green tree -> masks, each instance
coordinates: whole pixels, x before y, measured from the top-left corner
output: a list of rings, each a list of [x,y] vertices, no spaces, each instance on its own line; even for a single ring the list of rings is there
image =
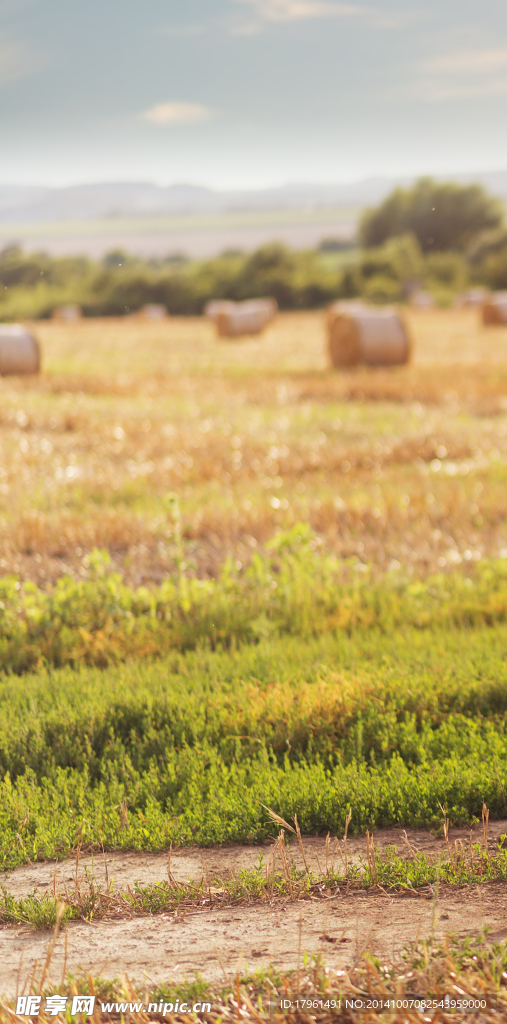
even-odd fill
[[[410,233],[416,237],[422,250],[426,252],[465,249],[480,232],[500,227],[503,215],[500,202],[487,194],[483,188],[476,184],[461,186],[452,182],[438,183],[429,178],[422,178],[410,189],[397,188],[376,208],[365,211],[360,226],[360,242],[367,248],[380,246],[390,238]]]

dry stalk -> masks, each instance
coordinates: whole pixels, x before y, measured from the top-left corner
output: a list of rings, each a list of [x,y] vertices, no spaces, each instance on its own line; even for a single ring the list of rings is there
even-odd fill
[[[342,864],[344,865],[345,871],[346,873],[346,862],[339,840],[336,838],[334,839],[335,849],[339,856]]]
[[[83,874],[79,880],[79,862],[82,842],[81,844],[81,839],[80,839],[76,849],[75,875],[75,887],[77,896],[80,902],[81,901],[80,882],[83,878]]]
[[[348,871],[348,863],[347,840],[348,829],[352,816],[352,812],[351,807],[347,813],[345,824],[344,836],[343,840],[344,850],[345,871],[346,875]]]
[[[489,819],[489,810],[483,800],[482,807],[482,815],[483,833],[485,850],[487,856],[489,856],[488,841]]]
[[[56,921],[52,938],[48,946],[46,957],[41,977],[39,983],[39,992],[42,993],[44,984],[49,970],[54,950],[58,936],[62,919],[65,909],[65,905],[63,901],[59,901],[56,910]]]
[[[129,823],[128,809],[127,802],[126,798],[124,797],[121,802],[120,809],[120,827],[122,830],[128,827]]]
[[[63,988],[67,972],[68,946],[68,933],[69,932],[65,931],[64,936],[64,957],[60,987]]]
[[[292,881],[290,875],[290,871],[287,859],[285,846],[284,833],[283,829],[282,829],[279,836],[280,846],[280,852],[283,874],[288,884],[291,897],[293,894]]]
[[[295,829],[290,825],[286,821],[270,808],[263,804],[260,805],[266,810],[267,810],[272,820],[283,828],[287,830],[293,834],[297,834]]]
[[[451,856],[450,852],[449,839],[449,820],[446,816],[446,811],[439,801],[439,806],[443,816],[443,823],[444,839],[446,844],[449,857]]]
[[[408,849],[409,853],[412,857],[416,857],[418,855],[418,851],[409,840],[405,829],[402,832],[402,838],[404,846]]]
[[[103,842],[101,839],[101,845],[105,871],[106,885],[106,886],[109,891],[109,878],[108,873],[107,860],[104,848]]]
[[[466,858],[465,848],[462,839],[456,839],[454,845],[454,850],[453,857],[457,863],[461,862],[465,862]]]
[[[271,880],[271,896],[273,892],[274,881],[276,870],[276,863],[278,851],[280,837],[278,836],[271,848],[270,859],[270,863],[269,876]],[[268,868],[266,865],[266,872],[268,872]]]
[[[377,874],[374,845],[373,840],[373,833],[370,838],[369,830],[366,833],[366,839],[367,859],[371,883],[376,884],[377,878]]]
[[[310,875],[310,870],[309,870],[304,851],[301,834],[298,822],[297,815],[294,815],[294,820],[296,833],[303,861],[307,874]],[[327,846],[326,849],[327,852]]]

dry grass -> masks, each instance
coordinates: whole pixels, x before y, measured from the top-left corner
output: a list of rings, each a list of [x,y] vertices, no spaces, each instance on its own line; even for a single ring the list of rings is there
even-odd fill
[[[227,554],[244,563],[279,527],[308,519],[327,545],[346,557],[354,554],[383,568],[394,560],[411,564],[419,573],[507,548],[505,480],[507,452],[507,328],[482,328],[476,310],[409,312],[415,347],[414,365],[393,370],[335,373],[327,370],[324,315],[317,313],[283,314],[261,339],[217,342],[212,326],[203,320],[176,319],[155,325],[129,321],[85,321],[75,324],[44,323],[36,326],[44,351],[44,372],[38,380],[6,378],[0,382],[0,569],[44,582],[68,570],[84,572],[83,557],[95,546],[107,548],[130,583],[162,578],[175,564],[172,531],[162,500],[168,490],[179,495],[190,572],[213,575]]]
[[[276,1021],[328,1024],[339,1019],[345,1023],[387,1021],[399,1024],[421,1021],[455,1023],[468,1019],[486,1024],[498,1021],[507,1011],[507,992],[504,973],[506,952],[504,943],[490,949],[484,942],[469,943],[449,938],[442,945],[431,941],[421,942],[407,952],[403,966],[363,954],[351,971],[327,966],[321,958],[309,958],[302,953],[298,971],[280,972],[273,969],[245,976],[238,970],[235,978],[226,978],[220,986],[206,986],[201,979],[182,985],[170,984],[156,988],[147,981],[144,986],[133,984],[128,978],[111,983],[90,977],[71,979],[56,988],[46,984],[45,994],[55,991],[69,997],[87,992],[96,996],[93,1021],[138,1021],[147,1024],[152,1020],[176,1022],[201,1021],[211,1024],[260,1024]],[[6,1003],[0,1003],[0,1020],[2,1024],[20,1019]],[[37,1019],[42,1022],[52,1021],[61,1024],[69,1018],[62,1013],[51,1016],[42,1009]],[[200,1009],[203,1000],[206,1008],[191,1012],[195,999]],[[43,991],[42,986],[35,982],[34,991]],[[112,1009],[114,1003],[124,1004],[121,1008]],[[148,1012],[149,1003],[159,1006]]]

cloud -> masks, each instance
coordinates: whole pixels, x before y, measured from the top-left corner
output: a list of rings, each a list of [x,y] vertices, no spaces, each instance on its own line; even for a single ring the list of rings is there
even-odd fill
[[[142,117],[152,123],[161,125],[170,124],[184,124],[197,123],[208,119],[213,115],[213,111],[205,106],[199,104],[176,101],[170,101],[157,104],[142,113]]]
[[[427,83],[418,90],[419,96],[424,99],[435,102],[451,99],[469,99],[502,95],[507,94],[507,76],[494,79],[488,82],[476,83]]]
[[[232,27],[232,33],[238,35],[249,35],[260,32],[270,23],[291,23],[311,19],[334,18],[354,18],[375,28],[394,28],[420,17],[420,12],[414,10],[396,15],[387,15],[373,7],[355,3],[328,2],[328,0],[234,0],[238,3],[249,6],[256,19]]]
[[[248,0],[259,17],[265,21],[278,22],[287,22],[305,19],[338,16],[357,16],[361,11],[358,5],[329,3],[324,0]]]
[[[452,73],[456,72],[468,74],[473,73],[483,74],[501,68],[507,68],[507,47],[474,50],[464,50],[433,58],[423,63],[422,67],[429,71]]]
[[[420,77],[415,86],[415,93],[421,98],[435,102],[448,99],[467,99],[507,94],[507,47],[460,50],[436,56],[419,64]]]

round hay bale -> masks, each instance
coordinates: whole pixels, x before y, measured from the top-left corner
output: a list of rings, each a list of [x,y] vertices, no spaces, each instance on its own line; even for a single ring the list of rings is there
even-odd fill
[[[81,308],[77,305],[66,305],[56,308],[53,312],[52,319],[62,322],[74,322],[81,319],[82,315]]]
[[[258,311],[265,319],[265,323],[268,324],[274,320],[278,312],[278,305],[275,299],[271,298],[260,298],[256,299],[247,300],[240,304],[238,304],[241,308]]]
[[[235,302],[228,300],[211,300],[206,305],[204,309],[204,316],[215,324],[220,313],[226,313],[235,308],[237,304]]]
[[[234,308],[227,311],[221,311],[216,318],[217,331],[219,337],[237,337],[247,335],[259,335],[267,325],[266,311],[260,308],[245,303],[243,304],[235,304]]]
[[[453,305],[457,308],[482,306],[483,303],[488,300],[490,294],[487,288],[475,287],[467,290],[455,297]]]
[[[333,315],[328,314],[328,330],[329,352],[333,367],[349,367],[361,363],[373,366],[384,366],[405,364],[410,358],[410,340],[404,322],[395,310],[373,308],[363,305],[349,303],[341,307],[335,306]]]
[[[165,319],[167,315],[167,310],[164,304],[146,304],[141,311],[142,317],[147,320],[156,321]]]
[[[425,309],[433,308],[435,304],[433,295],[430,292],[422,290],[416,290],[410,294],[410,304],[416,308]]]
[[[327,310],[326,319],[328,332],[337,317],[341,315],[345,312],[366,309],[365,303],[358,299],[353,299],[351,300],[340,300],[330,305]]]
[[[40,349],[37,340],[26,328],[18,324],[0,324],[0,375],[8,375],[37,374],[40,370]]]
[[[246,324],[248,319],[245,314],[254,314],[251,318],[252,324],[256,324],[258,319],[263,320],[263,327],[275,320],[278,310],[277,300],[271,298],[259,298],[236,302],[229,300],[212,300],[206,304],[204,311],[205,317],[218,325],[218,318],[221,314],[232,315],[234,322],[238,324],[242,321]],[[259,333],[259,328],[233,331],[233,335],[237,333]],[[241,316],[236,318],[235,313],[241,310]]]
[[[507,291],[494,293],[482,304],[482,320],[484,325],[490,325],[507,324]]]

